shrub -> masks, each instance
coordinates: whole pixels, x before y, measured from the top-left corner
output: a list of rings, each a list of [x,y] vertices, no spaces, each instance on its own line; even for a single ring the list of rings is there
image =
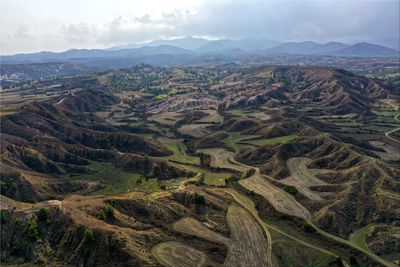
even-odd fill
[[[38,230],[38,225],[36,221],[31,221],[29,227],[28,232],[28,236],[33,240],[37,240],[39,235]]]
[[[163,190],[166,190],[166,186],[167,185],[163,184],[159,187]]]
[[[1,224],[5,224],[7,221],[7,215],[6,211],[2,210],[0,212],[0,218],[1,218],[0,220]]]
[[[84,242],[88,244],[94,241],[94,239],[93,232],[90,230],[85,230],[84,235]]]
[[[203,195],[196,192],[194,194],[194,199],[196,204],[205,204],[205,197]]]
[[[114,208],[109,204],[107,204],[106,207],[106,212],[107,218],[113,218],[114,216]]]
[[[106,217],[103,209],[100,209],[98,213],[98,218],[101,220],[105,221]]]
[[[16,218],[14,222],[16,226],[17,225],[21,225],[22,222],[20,218]]]
[[[48,214],[49,212],[47,208],[43,207],[36,213],[36,214],[39,220],[44,221],[46,221],[48,218]]]
[[[286,185],[282,188],[286,191],[286,192],[292,195],[298,194],[297,193],[298,191],[297,190],[294,186]]]
[[[136,182],[138,185],[142,183],[142,179],[140,178],[139,177],[136,181]]]
[[[311,225],[307,223],[305,223],[304,225],[303,223],[303,228],[305,232],[310,233],[312,233],[316,232],[316,229]]]
[[[6,183],[2,181],[1,183],[0,181],[0,193],[1,195],[5,195],[8,189],[8,187]]]

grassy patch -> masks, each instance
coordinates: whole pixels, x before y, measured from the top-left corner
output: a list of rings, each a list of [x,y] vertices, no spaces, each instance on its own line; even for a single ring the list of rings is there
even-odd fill
[[[245,143],[249,143],[258,146],[260,146],[271,143],[283,143],[288,142],[297,137],[296,135],[287,135],[289,136],[284,136],[267,139],[266,139],[246,140]]]
[[[166,159],[172,160],[184,163],[188,163],[198,165],[200,165],[200,159],[199,157],[191,156],[186,154],[187,147],[183,143],[181,140],[176,140],[168,138],[167,138],[162,137],[158,138],[158,141],[169,148],[174,154],[170,156],[164,157]]]
[[[85,180],[104,183],[106,186],[102,189],[90,194],[116,194],[125,193],[129,190],[135,190],[141,188],[153,191],[159,191],[160,189],[158,182],[156,178],[147,179],[140,174],[126,172],[122,170],[115,167],[112,162],[96,162],[92,161],[90,165],[86,166],[88,168],[96,172],[92,174],[84,174],[70,178],[74,180]],[[65,178],[69,178],[66,175]],[[141,180],[141,183],[137,182]]]
[[[219,173],[206,170],[193,166],[184,165],[180,165],[184,168],[191,171],[204,174],[204,183],[208,185],[219,186],[224,186],[225,184],[225,180],[231,177],[232,173]]]
[[[239,142],[247,139],[257,137],[253,135],[241,135],[241,133],[239,132],[232,132],[231,135],[224,139],[224,143],[229,147],[233,149],[234,151],[238,152],[246,148],[252,148],[253,146],[249,144],[241,144],[237,142]]]
[[[366,240],[366,235],[371,229],[374,225],[368,225],[364,227],[359,229],[352,234],[351,233],[350,240],[350,241],[362,248],[366,250],[368,250],[368,248]]]

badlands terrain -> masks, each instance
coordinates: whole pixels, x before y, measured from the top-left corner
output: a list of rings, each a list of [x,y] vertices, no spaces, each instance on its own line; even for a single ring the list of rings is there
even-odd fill
[[[261,66],[242,68],[233,65],[166,68],[140,64],[132,68],[19,82],[1,90],[1,265],[52,266],[344,266],[400,266],[400,86],[392,81],[357,75],[339,68],[310,66]]]

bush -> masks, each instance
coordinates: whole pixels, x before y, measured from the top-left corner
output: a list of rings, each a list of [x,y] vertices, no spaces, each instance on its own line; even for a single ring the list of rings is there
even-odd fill
[[[16,226],[17,225],[21,225],[22,222],[20,218],[16,218],[14,222]]]
[[[106,207],[106,212],[107,218],[113,218],[114,216],[114,208],[109,204],[107,204]]]
[[[303,226],[304,231],[308,233],[312,233],[316,232],[316,229],[311,225],[307,223],[306,222]]]
[[[166,190],[166,186],[167,185],[163,184],[159,187],[163,190]]]
[[[84,242],[88,244],[94,241],[94,239],[93,232],[90,230],[85,230],[84,235]]]
[[[142,183],[142,179],[140,178],[139,177],[136,181],[136,182],[138,185]]]
[[[7,221],[7,215],[6,211],[2,210],[1,209],[0,216],[1,219],[0,220],[1,224],[5,224]]]
[[[31,223],[30,221],[30,225],[28,231],[28,236],[33,240],[37,240],[39,235],[38,230],[38,225],[36,221],[32,221]]]
[[[282,188],[286,191],[286,192],[292,195],[296,195],[298,191],[297,190],[294,186],[286,185]]]
[[[5,195],[8,189],[8,187],[6,183],[2,181],[1,183],[0,181],[0,193],[1,195]]]
[[[98,218],[101,220],[105,221],[106,217],[103,209],[100,209],[98,213]]]
[[[203,195],[196,192],[194,194],[194,199],[196,204],[205,204],[205,197]]]
[[[43,207],[36,213],[36,214],[39,220],[44,221],[46,221],[48,218],[48,214],[49,212],[47,208]]]

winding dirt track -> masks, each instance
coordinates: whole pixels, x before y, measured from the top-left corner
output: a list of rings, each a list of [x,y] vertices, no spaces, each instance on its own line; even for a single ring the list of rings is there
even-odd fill
[[[400,127],[399,127],[385,133],[385,136],[390,139],[398,143],[400,143],[400,141],[390,136],[390,134],[391,134],[395,132],[400,130]],[[400,117],[400,114],[398,114],[395,116],[395,120],[396,120],[400,122],[399,115]]]
[[[164,242],[157,245],[152,249],[152,253],[162,265],[169,267],[192,267],[215,266],[221,266],[221,265],[213,261],[202,252],[192,247],[179,242],[171,241],[167,241],[169,242]]]

